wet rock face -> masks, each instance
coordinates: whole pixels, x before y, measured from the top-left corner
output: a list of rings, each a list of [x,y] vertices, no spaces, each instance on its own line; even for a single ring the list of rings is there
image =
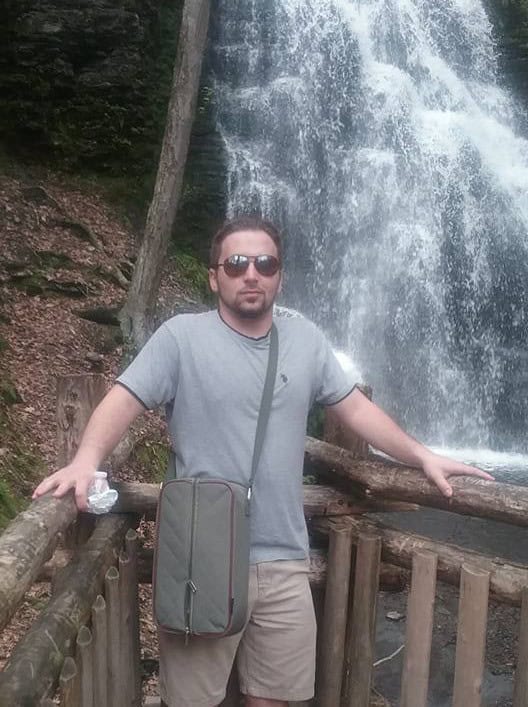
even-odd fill
[[[78,159],[111,161],[119,151],[127,148],[137,134],[142,132],[148,110],[149,71],[145,56],[154,53],[158,31],[160,0],[51,0],[42,3],[38,0],[7,0],[7,21],[3,21],[0,31],[0,91],[5,100],[0,116],[0,125],[8,137],[15,141],[12,148],[63,154],[72,162]],[[69,154],[73,144],[77,144],[76,156]]]
[[[528,102],[528,4],[527,0],[508,0],[508,2],[499,2],[499,0],[482,0],[493,27],[499,55],[499,65],[502,79],[518,94],[525,106]]]
[[[138,185],[137,199],[129,198],[143,210],[150,196],[165,122],[183,0],[3,0],[0,27],[0,139],[11,154],[79,172],[117,175],[127,180],[125,188],[128,194],[131,178]],[[214,111],[206,62],[176,228],[179,242],[197,248],[205,256],[208,238],[223,216],[225,209],[225,179],[223,147],[214,124]]]

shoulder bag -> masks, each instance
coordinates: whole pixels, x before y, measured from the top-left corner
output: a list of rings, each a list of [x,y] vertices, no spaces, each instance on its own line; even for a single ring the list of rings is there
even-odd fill
[[[246,622],[249,575],[250,519],[252,487],[259,460],[271,408],[278,358],[278,336],[276,327],[272,324],[266,377],[259,410],[250,477],[247,486],[222,478],[205,478],[201,476],[190,478],[172,479],[162,484],[157,511],[157,533],[153,569],[153,599],[154,615],[160,629],[188,636],[220,637],[239,633]]]

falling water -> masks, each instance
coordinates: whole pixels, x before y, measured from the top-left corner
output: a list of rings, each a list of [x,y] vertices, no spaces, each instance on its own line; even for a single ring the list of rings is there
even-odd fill
[[[522,115],[509,94],[498,85],[496,55],[491,28],[481,2],[475,0],[218,0],[214,21],[212,58],[218,126],[227,149],[229,213],[258,209],[284,227],[287,234],[285,304],[299,309],[325,328],[338,347],[347,351],[383,406],[411,431],[431,443],[523,452],[528,409],[527,287],[528,141],[518,133]]]

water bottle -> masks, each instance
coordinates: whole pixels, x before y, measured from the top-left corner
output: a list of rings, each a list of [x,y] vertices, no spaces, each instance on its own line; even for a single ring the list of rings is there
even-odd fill
[[[103,471],[96,471],[93,479],[88,489],[88,512],[96,514],[103,514],[108,512],[117,501],[118,495],[117,491],[109,488],[107,477],[107,473]]]

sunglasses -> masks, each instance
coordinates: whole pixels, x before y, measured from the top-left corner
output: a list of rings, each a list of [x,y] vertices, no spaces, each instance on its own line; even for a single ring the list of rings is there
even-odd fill
[[[255,268],[260,275],[267,277],[273,277],[280,269],[280,262],[277,257],[270,255],[247,256],[245,255],[234,254],[225,259],[223,263],[218,263],[215,267],[223,267],[225,273],[228,277],[235,278],[244,274],[248,269],[251,261]]]

